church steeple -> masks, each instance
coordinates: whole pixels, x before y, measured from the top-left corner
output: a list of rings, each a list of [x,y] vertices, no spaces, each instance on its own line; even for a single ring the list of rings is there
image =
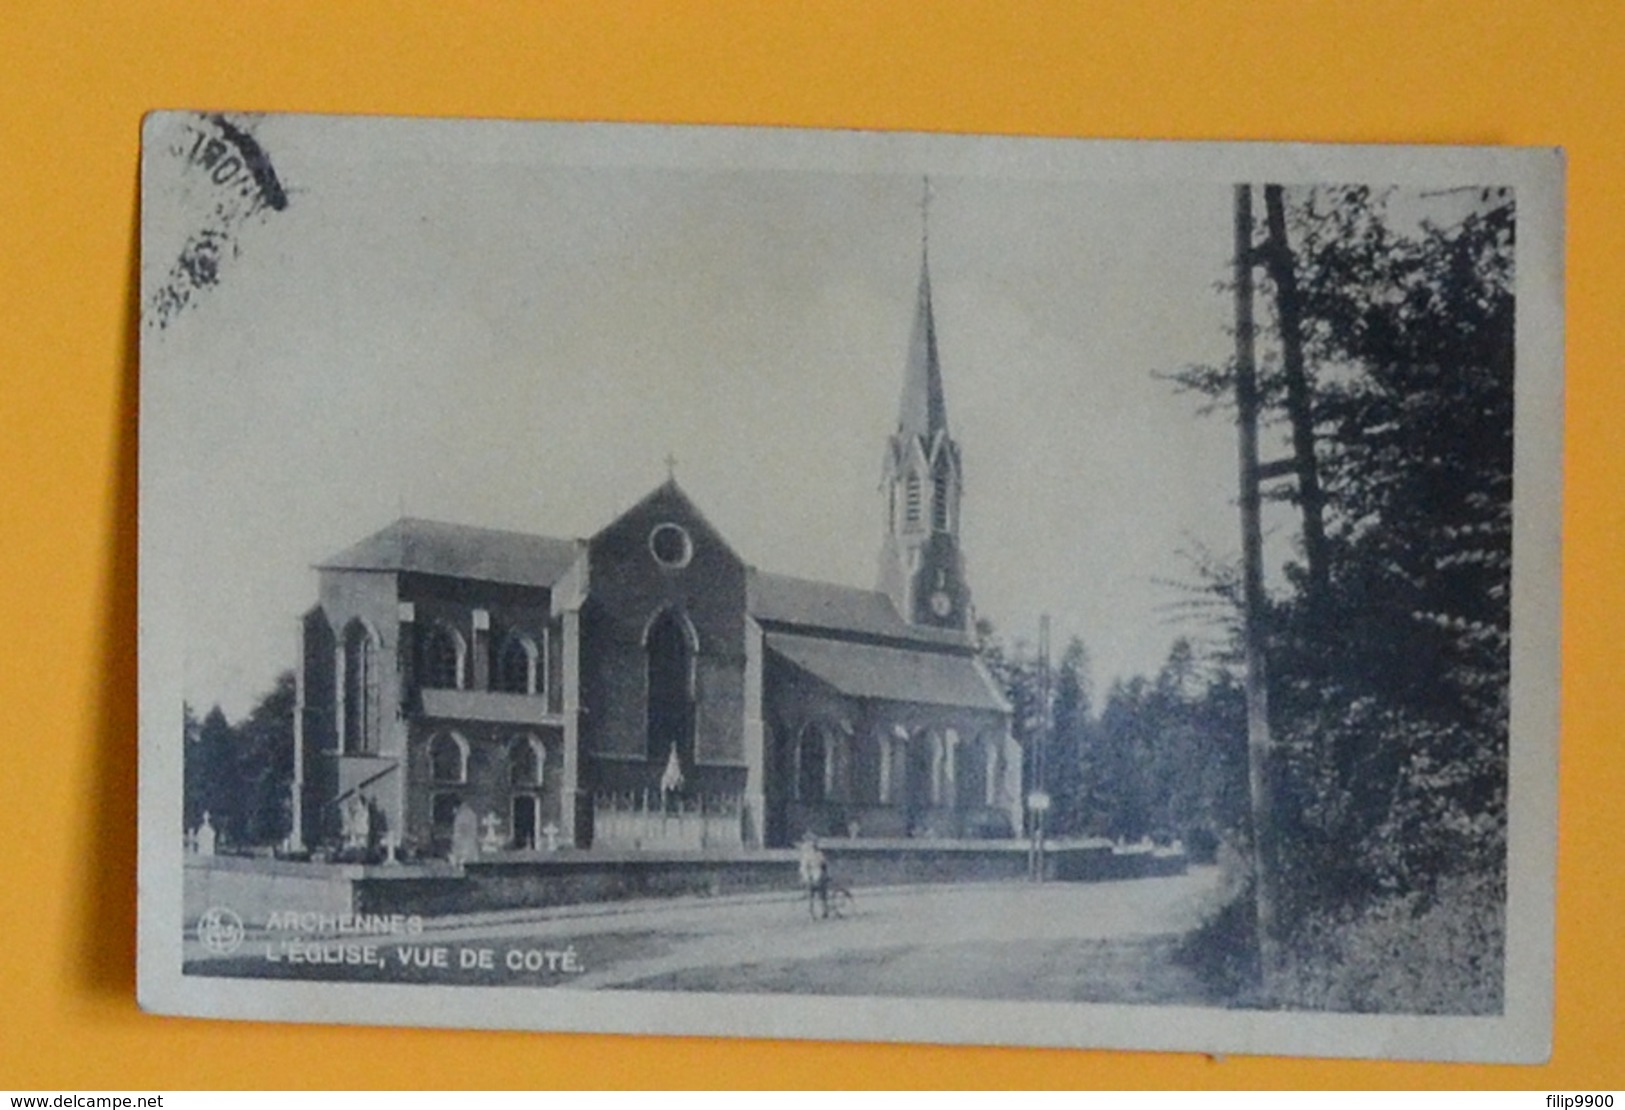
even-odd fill
[[[880,561],[879,587],[910,622],[948,628],[968,628],[971,606],[958,543],[962,474],[958,447],[949,434],[931,291],[928,242],[922,234],[921,267],[915,316],[907,357],[897,425],[887,444],[882,487],[886,498],[886,522]]]
[[[930,281],[928,245],[922,251],[917,303],[900,404],[898,434],[922,437],[929,441],[938,432],[947,433],[947,420],[935,328]]]

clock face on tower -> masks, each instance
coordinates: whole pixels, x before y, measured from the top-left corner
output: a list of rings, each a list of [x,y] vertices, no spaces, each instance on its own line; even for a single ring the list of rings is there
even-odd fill
[[[929,602],[932,611],[938,618],[946,618],[952,610],[952,599],[946,592],[939,590],[931,594]]]

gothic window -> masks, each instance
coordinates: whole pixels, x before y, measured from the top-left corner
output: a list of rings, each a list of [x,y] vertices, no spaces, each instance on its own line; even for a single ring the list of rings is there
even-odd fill
[[[907,743],[900,746],[904,753],[902,764],[903,774],[899,777],[902,784],[901,800],[909,816],[911,826],[922,818],[925,810],[937,803],[934,795],[936,770],[935,761],[937,745],[935,736],[926,729],[911,734]]]
[[[437,623],[430,626],[427,632],[423,652],[422,686],[431,688],[460,689],[464,688],[464,670],[465,648],[463,639],[455,630],[446,625]]]
[[[886,804],[896,804],[904,799],[908,772],[909,732],[901,726],[893,726],[890,732],[879,737],[880,749],[879,753],[880,761],[877,801]]]
[[[694,697],[694,646],[692,629],[681,615],[669,609],[660,613],[650,625],[645,638],[647,658],[647,749],[650,758],[664,762],[676,751],[680,767],[691,767],[693,763]]]
[[[541,740],[534,736],[526,736],[514,740],[509,747],[509,773],[510,785],[516,787],[533,788],[542,784],[545,773],[545,748]]]
[[[844,729],[831,736],[826,779],[829,797],[844,802],[851,800],[852,794],[853,760],[853,748],[851,736]]]
[[[965,743],[956,755],[956,804],[961,808],[974,808],[988,805],[988,761],[985,754],[986,738],[979,738]]]
[[[435,736],[429,744],[430,777],[434,783],[464,783],[467,779],[468,748],[465,741],[454,733],[443,733]]]
[[[378,752],[381,733],[379,655],[377,639],[361,620],[350,621],[344,632],[342,665],[343,669],[343,750],[349,754],[372,754]]]
[[[950,510],[949,500],[950,482],[949,464],[945,458],[938,465],[933,476],[932,523],[934,531],[945,532],[950,530],[949,514]]]
[[[876,736],[878,764],[875,800],[882,804],[893,804],[898,800],[906,774],[905,760],[908,737],[907,731],[900,726],[894,726],[889,733],[882,732]]]
[[[905,520],[908,525],[915,526],[920,523],[922,512],[922,491],[920,477],[916,474],[911,472],[907,477],[905,483]]]
[[[498,654],[493,677],[493,688],[503,692],[526,694],[540,693],[541,659],[536,643],[528,636],[521,634],[513,634],[506,639]]]
[[[817,725],[808,725],[802,731],[798,740],[796,752],[796,796],[799,801],[813,804],[822,803],[829,794],[831,774],[829,745],[825,731]]]

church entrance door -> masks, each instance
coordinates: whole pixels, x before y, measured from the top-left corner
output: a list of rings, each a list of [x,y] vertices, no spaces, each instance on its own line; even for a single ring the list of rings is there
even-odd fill
[[[538,816],[540,805],[540,799],[533,795],[516,795],[512,801],[512,819],[511,824],[514,846],[520,849],[532,849],[536,847],[539,827]]]

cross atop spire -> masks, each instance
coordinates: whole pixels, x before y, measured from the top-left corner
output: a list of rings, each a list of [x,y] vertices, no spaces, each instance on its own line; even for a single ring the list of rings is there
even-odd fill
[[[932,194],[932,189],[929,175],[925,175],[922,180],[922,192],[920,205],[921,215],[921,233],[922,255],[928,254],[929,240],[929,211]]]
[[[668,451],[664,461],[667,471],[668,477],[668,481],[675,482],[675,472],[678,460],[673,452]]]

